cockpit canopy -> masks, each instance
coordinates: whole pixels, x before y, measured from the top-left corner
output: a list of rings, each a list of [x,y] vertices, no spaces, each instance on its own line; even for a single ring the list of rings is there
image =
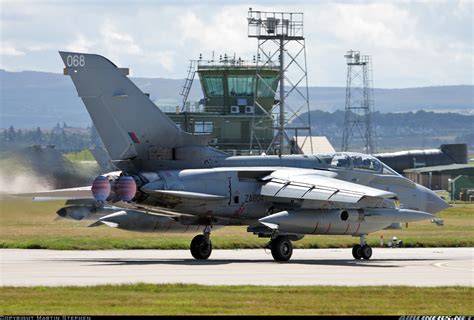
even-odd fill
[[[320,156],[326,162],[329,167],[340,169],[347,169],[351,170],[364,171],[381,174],[394,175],[400,175],[392,169],[376,158],[370,155],[358,153],[348,152],[340,152],[342,153],[337,153]]]

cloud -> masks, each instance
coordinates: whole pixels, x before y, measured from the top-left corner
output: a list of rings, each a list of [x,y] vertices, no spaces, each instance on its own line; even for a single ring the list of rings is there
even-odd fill
[[[27,51],[33,52],[37,52],[42,51],[51,50],[55,48],[55,46],[51,44],[47,44],[43,43],[41,44],[36,44],[28,45],[26,48]]]
[[[123,31],[119,31],[117,27],[110,19],[106,19],[100,28],[100,34],[102,35],[105,47],[105,50],[108,54],[113,55],[123,54],[130,55],[138,55],[142,53],[142,49],[140,47],[135,41],[132,35]]]
[[[96,42],[91,40],[81,33],[78,33],[75,40],[66,46],[66,47],[68,51],[83,52],[87,52],[92,49]]]
[[[175,63],[174,57],[175,55],[173,51],[169,50],[166,51],[158,52],[157,52],[149,54],[144,54],[144,58],[149,61],[153,61],[158,64],[165,70],[171,73],[174,69]]]
[[[3,2],[0,28],[2,37],[1,66],[9,70],[31,70],[58,71],[57,50],[65,49],[103,54],[119,65],[132,68],[134,76],[180,78],[185,78],[189,59],[196,59],[201,52],[205,59],[210,59],[213,52],[218,56],[225,53],[251,60],[257,49],[257,40],[247,38],[247,15],[248,5],[240,1],[235,2],[203,1],[198,3],[190,1],[143,1],[133,2],[119,1],[113,6],[102,0],[61,2],[48,0],[36,1],[19,1]],[[353,1],[298,1],[294,3],[259,1],[251,5],[255,10],[270,11],[295,11],[304,12],[309,84],[324,86],[345,86],[346,67],[344,53],[350,49],[359,50],[364,54],[372,55],[374,63],[374,85],[381,87],[393,87],[473,83],[473,47],[472,28],[473,4],[470,0],[421,2],[403,1]]]
[[[21,51],[10,45],[6,43],[5,43],[1,45],[0,50],[0,55],[3,56],[21,56],[25,55],[25,51]]]
[[[215,51],[221,54],[232,54],[235,52],[239,54],[249,54],[256,51],[256,45],[255,41],[247,37],[247,22],[244,16],[236,13],[242,12],[244,15],[248,9],[248,6],[239,5],[241,6],[225,6],[216,11],[211,14],[207,11],[203,9],[194,11],[191,10],[180,15],[178,19],[179,31],[181,35],[181,41],[187,44],[191,44],[195,48],[201,51]]]

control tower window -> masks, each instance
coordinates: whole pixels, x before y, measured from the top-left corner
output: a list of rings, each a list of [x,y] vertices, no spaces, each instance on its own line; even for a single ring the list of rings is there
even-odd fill
[[[255,84],[255,76],[228,76],[228,91],[230,96],[254,96]]]
[[[199,134],[207,134],[212,133],[213,129],[213,122],[211,121],[196,121],[194,124],[194,133]]]
[[[260,79],[259,80],[258,93],[258,97],[261,97],[270,98],[275,96],[275,92],[273,91],[276,87],[276,83],[277,81],[276,77],[264,77]]]
[[[223,96],[224,92],[223,87],[223,81],[222,77],[205,77],[204,80],[205,80],[205,84],[207,91],[207,95],[212,97],[216,97]]]

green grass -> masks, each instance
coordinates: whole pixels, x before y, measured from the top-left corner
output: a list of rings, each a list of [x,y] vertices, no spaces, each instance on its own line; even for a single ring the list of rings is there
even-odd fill
[[[34,202],[9,198],[0,199],[0,248],[36,248],[61,250],[128,249],[188,249],[190,241],[195,234],[151,234],[130,232],[107,227],[87,228],[92,221],[54,220],[56,216],[55,211],[63,206],[63,202]],[[369,235],[368,240],[372,246],[378,246],[381,234],[387,240],[395,236],[403,240],[405,246],[414,247],[474,247],[474,204],[457,204],[438,215],[445,220],[445,226],[439,228],[428,221],[409,224],[409,227],[401,230],[385,230]],[[269,239],[261,239],[247,232],[245,227],[225,227],[212,232],[213,247],[223,249],[246,248],[261,248],[267,243]],[[302,241],[293,242],[296,248],[337,248],[352,247],[359,239],[348,236],[306,236]]]
[[[218,286],[184,285],[180,284],[168,285],[138,284],[114,286],[107,285],[88,287],[40,287],[24,288],[4,287],[0,288],[0,313],[9,315],[28,314],[43,315],[67,314],[148,315],[236,315],[318,315],[322,314],[335,315],[375,315],[379,314],[398,315],[432,315],[473,314],[474,288],[460,287],[417,288],[413,287],[346,287],[324,286]]]
[[[86,149],[85,149],[78,152],[73,152],[65,154],[65,156],[68,160],[73,161],[95,161],[95,159],[90,150]]]

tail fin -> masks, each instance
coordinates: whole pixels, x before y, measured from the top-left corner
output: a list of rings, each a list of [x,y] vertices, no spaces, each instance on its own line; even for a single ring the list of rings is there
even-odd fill
[[[187,146],[206,145],[206,137],[196,136],[180,130],[131,80],[127,78],[128,69],[119,68],[106,58],[99,55],[68,52],[59,52],[65,65],[64,74],[70,75],[79,95],[82,99],[103,142],[112,160],[141,159],[146,160],[171,158],[173,148]]]
[[[89,148],[89,150],[104,173],[107,172],[116,171],[120,170],[118,168],[114,166],[109,155],[105,149],[99,146],[94,146],[93,148]]]

